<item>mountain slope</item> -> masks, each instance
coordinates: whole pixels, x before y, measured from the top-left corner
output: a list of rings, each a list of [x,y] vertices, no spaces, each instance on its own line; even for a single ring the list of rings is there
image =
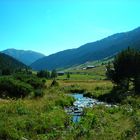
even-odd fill
[[[140,27],[138,28],[128,32],[115,34],[113,35],[98,41],[86,44],[76,49],[72,49],[59,52],[43,58],[38,60],[31,65],[32,68],[37,70],[44,69],[51,69],[71,67],[72,66],[82,64],[88,61],[93,61],[98,60],[111,56],[128,47],[128,46],[133,47],[140,47]]]
[[[4,53],[10,56],[11,56],[16,59],[27,65],[29,65],[36,61],[37,60],[45,56],[44,54],[43,56],[43,54],[32,51],[19,50],[13,49],[8,49],[1,52]]]
[[[2,53],[0,53],[0,70],[3,69],[7,68],[10,69],[24,68],[27,66],[17,60],[13,58],[12,57]]]

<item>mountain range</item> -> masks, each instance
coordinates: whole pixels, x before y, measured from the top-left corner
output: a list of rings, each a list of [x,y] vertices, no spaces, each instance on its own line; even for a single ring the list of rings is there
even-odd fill
[[[11,70],[21,68],[25,68],[26,66],[26,65],[13,58],[10,56],[3,53],[0,53],[0,70],[4,69],[8,69],[7,68]]]
[[[116,54],[122,50],[128,47],[137,48],[139,49],[140,47],[140,27],[128,32],[118,33],[110,36],[98,41],[94,42],[88,43],[79,47],[80,48],[66,50],[50,55],[37,60],[31,64],[31,67],[36,70],[40,70],[47,69],[49,70],[61,68],[67,68],[73,66],[79,65],[88,62],[86,61],[91,61],[100,60],[110,56],[112,56]]]
[[[45,55],[42,54],[37,52],[31,51],[20,50],[12,49],[7,49],[1,52],[4,53],[18,60],[19,61],[20,61],[25,64],[29,66],[30,65],[37,60],[44,57]]]

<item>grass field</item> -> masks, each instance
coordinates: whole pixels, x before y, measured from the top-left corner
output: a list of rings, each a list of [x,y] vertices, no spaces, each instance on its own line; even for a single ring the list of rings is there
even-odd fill
[[[101,80],[106,78],[105,75],[106,67],[103,65],[99,66],[96,67],[96,68],[84,70],[82,69],[71,70],[67,71],[66,69],[66,72],[70,72],[71,73],[70,75],[70,79],[68,80],[85,80],[83,81],[88,80]],[[62,76],[58,76],[58,78],[56,79],[62,80],[67,79],[67,75],[66,74]]]
[[[105,67],[98,67],[92,70],[86,70],[73,71],[74,74],[70,74],[70,79],[67,79],[66,75],[57,77],[57,81],[60,85],[55,87],[50,87],[52,80],[46,80],[46,87],[44,90],[45,95],[43,97],[19,99],[15,100],[11,99],[0,99],[0,139],[5,140],[20,140],[24,139],[31,140],[140,140],[140,100],[139,96],[135,97],[131,96],[127,96],[125,100],[118,104],[118,107],[113,107],[109,108],[102,105],[96,106],[92,108],[86,109],[84,115],[79,123],[73,123],[70,118],[71,116],[67,115],[64,110],[64,107],[72,105],[74,99],[66,95],[67,93],[74,92],[83,92],[92,97],[96,97],[97,98],[101,95],[107,94],[112,90],[113,84],[109,81],[105,79]]]

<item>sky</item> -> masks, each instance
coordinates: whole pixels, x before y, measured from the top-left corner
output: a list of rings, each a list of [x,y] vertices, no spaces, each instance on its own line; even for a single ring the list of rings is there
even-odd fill
[[[5,49],[12,48],[23,50],[31,50],[43,53],[43,54],[48,55],[62,50],[80,47],[80,46],[89,42],[93,42],[118,32],[125,32],[131,30],[140,26],[140,0],[0,0],[0,51]]]

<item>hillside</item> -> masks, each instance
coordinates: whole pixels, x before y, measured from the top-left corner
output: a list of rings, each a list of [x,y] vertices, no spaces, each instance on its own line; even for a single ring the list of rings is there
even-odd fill
[[[37,52],[31,51],[20,50],[12,49],[9,49],[2,51],[4,53],[10,56],[11,56],[16,59],[27,65],[29,65],[39,59],[45,56],[45,55],[42,54]]]
[[[100,60],[110,56],[114,55],[129,46],[134,48],[138,48],[140,45],[140,27],[131,31],[122,33],[118,33],[103,39],[95,42],[85,44],[80,47],[76,49],[71,49],[62,51],[45,57],[38,60],[31,65],[32,68],[37,70],[44,69],[50,69],[48,70],[59,68],[67,68],[73,66],[79,65],[88,62],[86,61],[91,61]]]
[[[13,58],[12,57],[2,53],[0,53],[0,70],[6,68],[12,69],[23,68],[27,66],[17,60]]]

